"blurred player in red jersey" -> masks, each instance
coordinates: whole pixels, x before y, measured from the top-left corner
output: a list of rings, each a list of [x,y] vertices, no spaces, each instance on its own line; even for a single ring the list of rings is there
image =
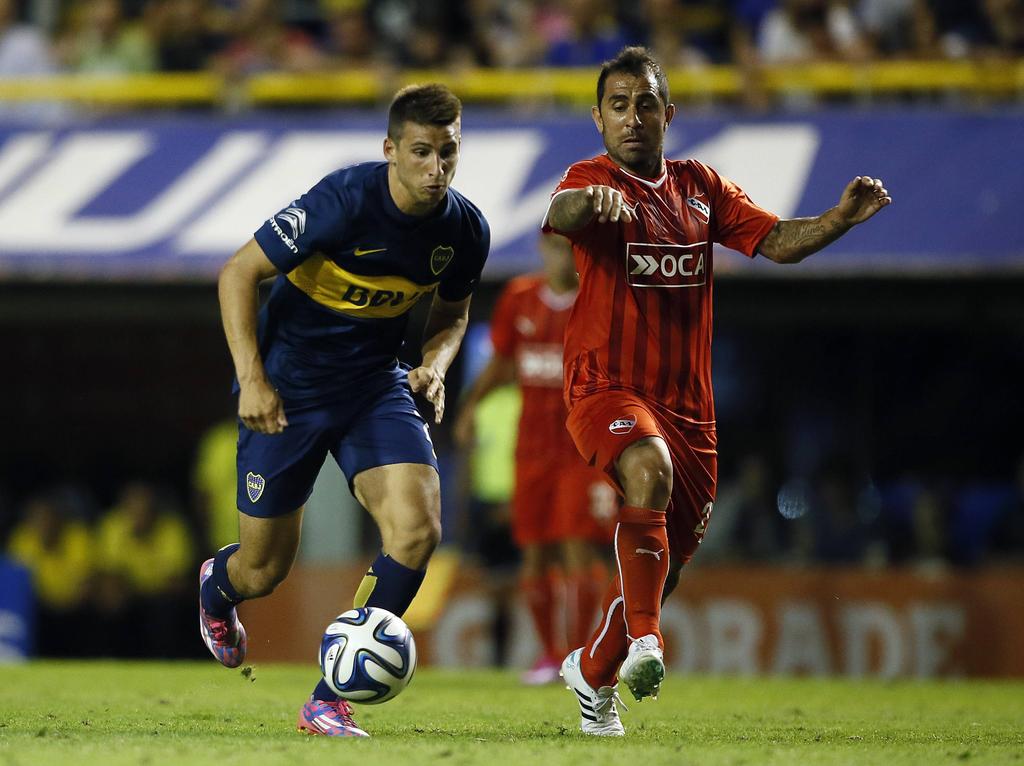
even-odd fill
[[[540,246],[545,272],[511,279],[500,297],[492,317],[491,336],[495,353],[470,390],[456,424],[456,437],[463,446],[473,442],[474,411],[479,400],[501,385],[517,382],[522,394],[522,410],[517,437],[515,487],[512,502],[512,532],[523,558],[519,582],[542,646],[542,655],[522,679],[529,684],[557,681],[561,658],[567,650],[559,629],[560,591],[564,592],[565,636],[572,647],[585,641],[592,627],[603,587],[602,546],[610,543],[619,502],[599,471],[583,463],[565,427],[566,410],[562,390],[563,337],[578,286],[570,243],[563,237],[550,233],[541,237]]]
[[[659,628],[661,601],[676,586],[682,566],[692,557],[707,528],[715,495],[717,459],[711,368],[713,243],[719,243],[751,257],[758,253],[778,263],[795,263],[824,247],[892,202],[881,180],[858,175],[843,189],[838,204],[816,217],[784,220],[756,206],[741,189],[701,162],[666,160],[663,155],[664,135],[676,112],[664,73],[646,49],[630,47],[602,67],[592,116],[608,153],[571,165],[553,194],[543,227],[571,239],[581,284],[565,338],[565,394],[570,411],[567,426],[584,458],[603,471],[624,499],[615,533],[617,574],[604,598],[602,620],[593,636],[563,661],[562,674],[579,701],[585,733],[616,736],[624,733],[616,707],[615,684],[621,679],[637,699],[657,695],[664,674],[663,641]]]

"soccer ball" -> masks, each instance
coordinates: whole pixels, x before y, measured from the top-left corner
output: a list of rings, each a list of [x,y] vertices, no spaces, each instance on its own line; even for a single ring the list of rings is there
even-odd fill
[[[339,614],[327,628],[321,643],[319,659],[325,681],[334,692],[348,701],[366,704],[382,703],[398,695],[410,682],[415,670],[417,658],[415,643],[412,633],[403,620],[387,610],[376,607],[361,607]]]

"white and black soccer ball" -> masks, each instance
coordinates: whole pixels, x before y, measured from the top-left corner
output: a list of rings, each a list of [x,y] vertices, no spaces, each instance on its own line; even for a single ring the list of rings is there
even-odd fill
[[[412,633],[403,620],[387,610],[377,607],[361,607],[341,613],[327,628],[321,643],[319,658],[325,681],[335,693],[348,701],[365,704],[378,704],[391,699],[400,693],[412,680],[417,660],[416,647]]]

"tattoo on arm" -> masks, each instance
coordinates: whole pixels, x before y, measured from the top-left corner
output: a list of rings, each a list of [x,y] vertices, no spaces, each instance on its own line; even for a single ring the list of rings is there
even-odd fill
[[[843,235],[850,227],[841,220],[830,210],[818,217],[780,220],[764,238],[758,248],[763,255],[779,263],[791,263],[799,261],[823,248]]]

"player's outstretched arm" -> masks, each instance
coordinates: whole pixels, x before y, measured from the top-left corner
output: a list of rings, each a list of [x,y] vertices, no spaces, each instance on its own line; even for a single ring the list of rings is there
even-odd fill
[[[624,202],[621,192],[611,187],[599,185],[592,185],[582,188],[559,192],[552,199],[547,218],[549,225],[557,231],[569,232],[579,230],[588,224],[596,216],[599,223],[624,221],[629,223],[633,219],[631,210]]]
[[[867,220],[892,201],[882,181],[868,176],[858,176],[847,185],[838,204],[817,217],[780,220],[762,240],[757,249],[764,256],[778,263],[795,263],[818,251],[837,239],[854,226]]]
[[[435,408],[435,422],[440,423],[444,414],[445,400],[444,377],[458,351],[468,323],[468,313],[471,296],[459,301],[446,301],[435,294],[425,326],[421,366],[410,371],[408,378],[413,392],[422,392]]]
[[[455,423],[453,434],[458,445],[465,448],[471,446],[475,440],[474,414],[478,403],[492,391],[504,385],[515,382],[515,363],[513,358],[498,353],[494,353],[469,390],[462,399],[459,413]]]
[[[279,433],[287,424],[282,401],[266,375],[258,347],[257,333],[258,289],[260,282],[277,274],[277,270],[254,239],[250,239],[222,268],[218,280],[218,292],[224,329],[240,387],[239,404],[239,417],[249,429],[262,433]]]

